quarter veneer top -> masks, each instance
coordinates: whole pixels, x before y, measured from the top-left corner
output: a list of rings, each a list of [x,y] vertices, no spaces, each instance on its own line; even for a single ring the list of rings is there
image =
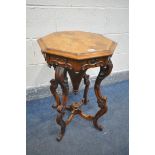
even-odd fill
[[[99,34],[87,32],[77,31],[65,31],[61,32],[56,32],[48,35],[37,40],[40,46],[43,53],[46,53],[61,56],[74,59],[80,60],[92,58],[96,57],[111,56],[113,53],[116,46],[116,43],[113,41]]]

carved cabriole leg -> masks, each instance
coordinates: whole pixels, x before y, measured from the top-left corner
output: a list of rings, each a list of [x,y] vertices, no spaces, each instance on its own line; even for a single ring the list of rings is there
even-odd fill
[[[113,65],[110,59],[109,60],[106,66],[102,66],[100,67],[100,71],[95,82],[94,89],[97,100],[98,105],[100,109],[96,114],[94,117],[93,122],[94,126],[99,130],[102,131],[102,126],[97,123],[99,122],[97,122],[99,118],[107,112],[107,99],[106,97],[101,95],[100,86],[101,83],[104,78],[108,76],[111,72],[113,67]]]
[[[56,102],[57,103],[53,105],[52,103],[52,108],[57,108],[59,104],[60,105],[61,104],[60,99],[58,95],[56,90],[58,86],[58,82],[54,79],[53,79],[49,82],[51,83],[50,88],[51,94],[53,95]],[[55,71],[56,66],[54,64],[53,67]],[[50,69],[51,67],[51,65],[49,64]]]
[[[57,140],[60,141],[64,135],[66,126],[65,120],[64,122],[63,117],[65,113],[66,105],[68,98],[68,91],[69,89],[68,84],[67,73],[66,69],[58,66],[56,66],[55,69],[55,80],[51,80],[51,91],[52,93],[55,98],[56,102],[56,107],[58,112],[56,120],[57,124],[60,125],[61,129],[60,132],[57,137]],[[60,101],[60,99],[57,93],[56,94],[56,89],[59,83],[60,87],[61,85],[62,93],[62,101]]]
[[[84,78],[83,76],[84,80],[85,87],[83,97],[84,101],[83,101],[85,105],[88,101],[89,103],[88,96],[88,92],[90,83],[89,78],[89,74],[88,76],[85,72]]]
[[[53,108],[56,108],[61,104],[60,99],[56,91],[56,90],[58,86],[58,84],[56,80],[54,79],[53,79],[49,82],[51,83],[50,88],[50,90],[55,99],[56,103],[56,105],[52,105]]]

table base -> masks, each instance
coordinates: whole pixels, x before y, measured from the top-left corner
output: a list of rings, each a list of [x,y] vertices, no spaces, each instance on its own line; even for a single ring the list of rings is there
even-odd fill
[[[53,96],[54,96],[56,103],[55,105],[52,105],[52,107],[57,109],[58,113],[56,119],[57,124],[61,127],[61,129],[57,137],[57,140],[60,141],[63,137],[65,133],[66,126],[73,120],[74,116],[78,114],[79,115],[83,118],[87,120],[92,121],[95,128],[99,130],[100,131],[102,131],[102,126],[98,124],[98,119],[106,113],[108,108],[107,107],[107,99],[106,97],[101,95],[100,86],[101,83],[103,79],[109,75],[112,70],[113,65],[112,64],[111,60],[109,59],[108,63],[104,66],[100,66],[100,71],[96,79],[94,87],[94,91],[96,96],[99,109],[95,115],[89,115],[82,112],[81,107],[83,104],[87,104],[88,102],[88,98],[87,96],[90,83],[89,79],[89,75],[86,74],[86,70],[82,70],[78,73],[68,69],[58,66],[54,66],[55,72],[55,79],[50,80],[51,84],[50,89]],[[68,106],[67,104],[69,89],[68,83],[67,72],[69,73],[73,87],[73,90],[75,94],[78,92],[79,85],[83,77],[85,86],[84,90],[83,99],[79,102],[74,102],[72,105]],[[62,100],[60,100],[60,98],[56,90],[58,86],[58,83],[61,87],[62,91]],[[67,120],[65,122],[63,119],[66,110],[69,110],[71,113]]]

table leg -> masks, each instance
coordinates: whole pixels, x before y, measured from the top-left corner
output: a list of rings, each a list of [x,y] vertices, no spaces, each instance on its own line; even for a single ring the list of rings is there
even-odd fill
[[[57,140],[60,141],[64,135],[66,126],[65,120],[64,122],[63,117],[65,113],[65,109],[68,98],[69,89],[68,84],[67,73],[66,69],[58,66],[56,66],[55,69],[55,80],[51,80],[51,91],[56,101],[56,106],[54,107],[56,107],[58,112],[56,120],[57,123],[61,128],[60,132],[57,137]],[[56,90],[58,86],[58,83],[61,87],[62,91],[62,101],[60,101],[60,99],[56,91]]]
[[[108,76],[111,72],[113,67],[113,65],[110,59],[109,59],[108,63],[104,66],[102,66],[100,67],[100,71],[95,82],[94,89],[97,100],[98,106],[100,108],[98,112],[96,114],[93,119],[93,123],[96,128],[97,129],[101,131],[102,131],[102,126],[98,124],[98,119],[106,113],[108,108],[107,107],[107,99],[106,97],[101,95],[100,85],[103,79]]]
[[[60,99],[56,91],[56,90],[58,86],[58,82],[54,79],[53,79],[49,82],[51,83],[50,88],[51,93],[54,97],[56,102],[56,104],[51,106],[54,108],[56,108],[61,104]]]
[[[88,101],[89,103],[88,96],[88,92],[90,83],[89,78],[89,74],[88,76],[85,72],[83,79],[84,77],[84,81],[85,87],[83,97],[84,101],[83,101],[85,105]]]

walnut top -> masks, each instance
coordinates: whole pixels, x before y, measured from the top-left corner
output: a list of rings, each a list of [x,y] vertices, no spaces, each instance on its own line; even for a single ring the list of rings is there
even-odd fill
[[[75,59],[79,60],[97,57],[107,56],[111,56],[113,53],[116,46],[116,43],[109,39],[99,34],[87,32],[75,31],[65,31],[63,32],[56,32],[48,35],[39,39],[38,42],[41,48],[42,52],[52,54],[61,56]]]

